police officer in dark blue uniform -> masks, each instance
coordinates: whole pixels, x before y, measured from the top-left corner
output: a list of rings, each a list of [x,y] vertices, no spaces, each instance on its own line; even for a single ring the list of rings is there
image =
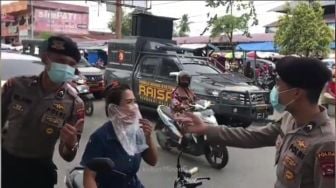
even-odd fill
[[[6,132],[3,136],[2,149],[2,188],[18,188],[22,187],[37,188],[52,188],[57,182],[57,176],[56,167],[52,160],[55,146],[58,139],[60,137],[59,152],[63,159],[67,161],[72,161],[76,155],[78,144],[84,123],[84,105],[82,100],[78,96],[75,89],[67,82],[73,78],[75,71],[74,66],[80,61],[80,54],[76,44],[70,38],[63,36],[53,36],[44,42],[44,50],[41,56],[42,61],[45,65],[45,69],[40,75],[16,77],[11,79],[11,84],[5,84],[2,90],[2,94],[1,98],[2,132],[6,127]]]

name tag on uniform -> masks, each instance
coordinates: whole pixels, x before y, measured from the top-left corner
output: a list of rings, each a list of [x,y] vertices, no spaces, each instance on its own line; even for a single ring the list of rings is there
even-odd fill
[[[62,128],[64,121],[64,119],[56,116],[55,115],[45,114],[44,114],[41,121],[43,122],[41,123],[45,123],[44,124],[52,126],[56,128]]]

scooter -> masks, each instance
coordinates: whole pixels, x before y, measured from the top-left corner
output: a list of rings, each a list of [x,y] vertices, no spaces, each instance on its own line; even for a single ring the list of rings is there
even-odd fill
[[[92,93],[90,93],[90,91],[89,87],[86,83],[86,80],[83,78],[79,76],[75,76],[75,77],[73,80],[74,84],[79,96],[83,101],[85,106],[85,114],[88,116],[92,116],[94,111],[94,107],[93,102],[94,97]]]
[[[112,171],[114,175],[118,176],[119,177],[124,178],[127,176],[124,173],[114,170],[115,164],[110,158],[105,158],[101,157],[103,158],[95,158],[88,163],[87,166],[90,169],[98,173],[108,173]],[[83,182],[84,168],[83,166],[77,166],[72,169],[68,171],[65,177],[65,183],[67,188],[84,188]]]
[[[174,188],[195,188],[202,185],[202,180],[210,180],[210,177],[196,178],[192,178],[198,171],[197,167],[190,169],[182,168],[180,162],[181,157],[183,152],[181,151],[178,156],[177,163],[177,177],[174,183]],[[112,171],[112,174],[117,176],[123,179],[126,179],[127,175],[114,169],[115,163],[109,158],[95,158],[87,164],[87,167],[94,171],[98,173],[108,173]],[[83,188],[83,181],[84,167],[78,166],[68,171],[65,177],[65,183],[67,188]],[[125,180],[125,185],[127,183]],[[123,186],[126,187],[128,186]]]
[[[212,167],[216,169],[222,169],[227,165],[228,161],[228,151],[225,145],[214,145],[208,143],[206,135],[200,136],[193,134],[188,133],[183,137],[181,127],[174,119],[174,118],[169,107],[162,105],[157,107],[157,112],[159,116],[159,120],[156,129],[156,136],[159,144],[162,149],[169,151],[174,147],[175,147],[179,150],[195,156],[199,156],[204,154],[207,160]],[[202,100],[198,100],[195,105],[190,105],[190,109],[193,113],[201,118],[205,122],[214,126],[218,126],[218,124],[212,109],[210,109],[211,103],[210,101]],[[182,138],[185,138],[184,144],[182,144]]]

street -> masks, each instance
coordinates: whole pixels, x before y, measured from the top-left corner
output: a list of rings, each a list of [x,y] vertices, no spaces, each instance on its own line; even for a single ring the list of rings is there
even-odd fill
[[[229,161],[227,166],[221,170],[217,170],[210,167],[204,156],[196,157],[185,154],[181,161],[182,165],[191,168],[195,166],[199,167],[199,172],[196,176],[202,177],[205,176],[211,177],[210,181],[204,183],[202,187],[213,188],[221,187],[226,188],[237,188],[254,187],[272,187],[275,180],[274,153],[275,148],[248,149],[227,148],[229,149]],[[170,152],[164,151],[158,146],[159,154],[159,161],[156,167],[150,167],[144,162],[141,163],[141,168],[138,173],[138,175],[144,185],[148,188],[158,188],[156,187],[168,188],[172,187],[177,174],[176,167],[176,161],[178,152],[174,150]],[[100,126],[107,120],[105,116],[103,100],[94,102],[95,108],[94,115],[90,117],[86,117],[85,126],[80,143],[80,147],[75,160],[70,163],[65,162],[59,155],[57,150],[55,150],[54,160],[58,168],[58,183],[57,188],[65,188],[64,178],[66,173],[66,171],[79,164],[82,155],[89,138],[90,134]]]

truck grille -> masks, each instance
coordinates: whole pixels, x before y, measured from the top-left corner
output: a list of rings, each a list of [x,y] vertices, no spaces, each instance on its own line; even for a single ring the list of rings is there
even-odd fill
[[[102,75],[87,75],[85,76],[88,82],[91,82],[102,81],[103,79]]]
[[[250,93],[250,101],[251,99],[250,103],[251,102],[250,104],[265,104],[266,102],[265,96],[264,93]]]

